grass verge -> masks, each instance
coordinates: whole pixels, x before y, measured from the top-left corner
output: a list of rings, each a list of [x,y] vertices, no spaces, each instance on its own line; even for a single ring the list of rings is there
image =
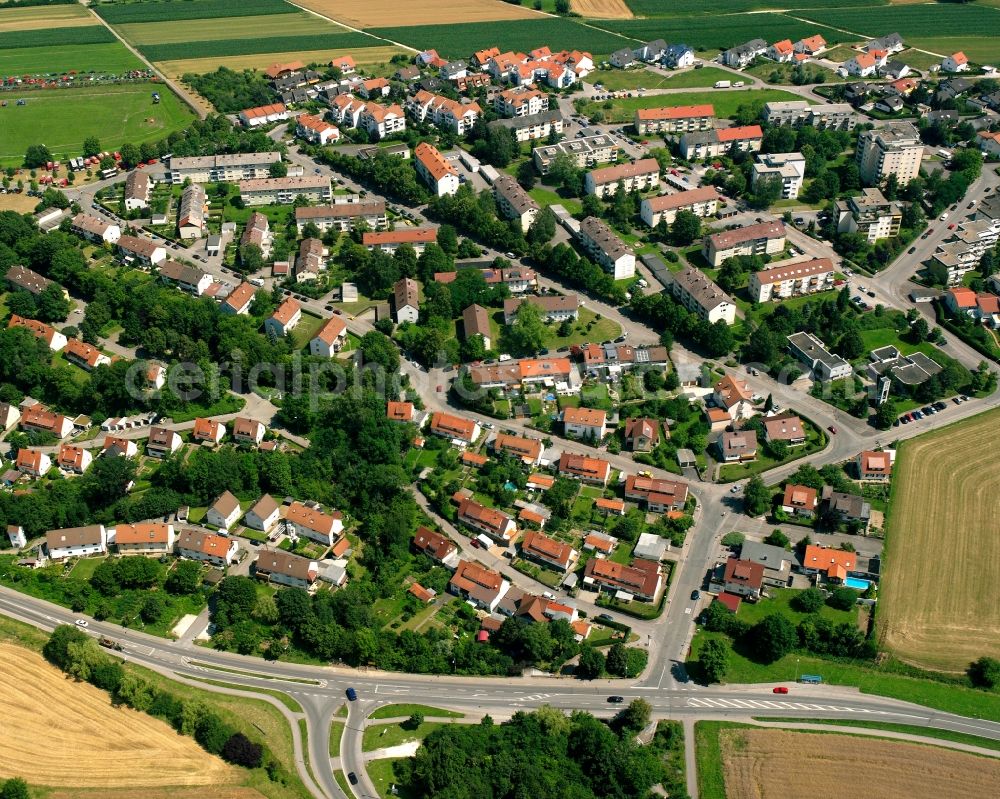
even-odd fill
[[[207,684],[225,688],[235,688],[269,695],[281,702],[292,712],[297,713],[302,713],[303,709],[299,703],[287,694],[276,690],[262,688],[241,686],[210,679],[190,677],[188,679]]]
[[[341,740],[345,726],[342,722],[332,722],[329,743],[329,754],[331,758],[339,757],[340,753]]]
[[[379,708],[369,715],[368,719],[380,719],[408,717],[415,713],[420,713],[426,717],[443,718],[464,718],[465,714],[458,712],[421,704],[404,704],[389,705]]]

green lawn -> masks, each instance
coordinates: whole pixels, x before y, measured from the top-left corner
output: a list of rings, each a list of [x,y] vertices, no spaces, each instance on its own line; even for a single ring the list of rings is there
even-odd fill
[[[0,111],[4,133],[0,140],[0,163],[19,164],[26,148],[31,144],[45,143],[57,158],[81,156],[83,140],[89,136],[96,136],[103,147],[112,150],[127,142],[137,144],[160,139],[187,126],[194,118],[192,112],[170,91],[158,83],[127,85],[97,86],[60,91],[27,92],[17,95],[27,100],[26,106],[16,106],[13,102]],[[160,93],[161,103],[152,105],[151,94],[154,90]],[[0,51],[0,73],[3,73],[3,56],[7,51]]]
[[[49,74],[57,75],[73,71],[84,73],[92,70],[97,73],[117,73],[142,67],[141,62],[119,42],[63,45],[56,47],[29,47],[0,49],[0,75]]]
[[[303,312],[299,322],[290,334],[293,342],[296,349],[301,349],[308,346],[309,342],[313,339],[319,330],[327,320],[321,317],[309,313]]]
[[[341,740],[345,726],[342,722],[334,721],[331,726],[329,745],[329,754],[331,758],[340,756],[340,750]]]
[[[75,579],[88,580],[92,577],[97,568],[105,559],[104,557],[98,557],[96,558],[85,558],[78,560],[71,572],[71,577]]]
[[[417,741],[422,740],[434,730],[445,725],[441,722],[429,722],[425,721],[415,729],[404,729],[404,725],[400,723],[380,724],[366,727],[363,733],[362,752],[370,752],[399,745],[411,741]]]
[[[366,766],[367,772],[379,795],[383,799],[388,799],[392,796],[397,796],[403,799],[416,799],[400,790],[395,794],[391,794],[390,787],[398,782],[394,769],[396,763],[406,758],[389,758],[370,761]],[[346,796],[353,796],[351,790],[346,790]]]
[[[564,198],[558,195],[556,192],[541,186],[536,186],[529,191],[530,196],[543,206],[559,204],[563,206],[572,215],[580,213],[582,209],[582,201],[575,198]]]
[[[571,332],[565,336],[558,335],[560,324],[547,324],[547,330],[543,343],[544,347],[554,351],[561,347],[593,342],[598,343],[615,339],[621,335],[621,327],[611,319],[605,318],[597,319],[597,314],[588,308],[582,307],[579,312],[579,317],[574,324]]]
[[[383,706],[369,715],[368,719],[379,719],[408,717],[415,713],[420,713],[427,717],[442,718],[463,718],[465,714],[458,712],[421,704],[405,703]]]
[[[715,82],[721,80],[732,80],[732,73],[713,67],[707,67],[697,70],[692,69],[666,76],[647,69],[629,70],[604,70],[591,73],[587,82],[593,85],[600,84],[606,89],[612,91],[637,89],[641,87],[647,89],[706,88],[714,86]]]
[[[698,793],[700,799],[727,799],[725,788],[723,766],[719,735],[723,728],[746,726],[723,722],[697,721],[695,725],[695,739]]]
[[[741,604],[738,614],[739,618],[753,624],[771,613],[780,612],[788,617],[796,624],[810,615],[796,610],[791,606],[791,600],[801,592],[793,589],[782,589],[768,588],[770,597],[754,603],[745,602]],[[847,611],[843,611],[824,605],[819,612],[820,616],[828,619],[834,623],[857,620],[857,608]]]
[[[586,103],[582,105],[581,113],[590,116],[599,111],[603,114],[606,122],[614,123],[633,122],[635,110],[710,103],[714,106],[716,117],[723,118],[732,116],[740,105],[754,102],[789,101],[803,99],[786,91],[772,89],[760,90],[714,90],[699,92],[689,92],[660,96],[647,96]],[[610,104],[611,108],[605,108]]]

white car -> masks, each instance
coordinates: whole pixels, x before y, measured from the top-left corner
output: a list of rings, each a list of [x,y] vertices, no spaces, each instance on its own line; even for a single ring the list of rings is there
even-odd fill
[[[74,622],[79,627],[85,628],[89,627],[89,622],[84,619],[79,619]]]

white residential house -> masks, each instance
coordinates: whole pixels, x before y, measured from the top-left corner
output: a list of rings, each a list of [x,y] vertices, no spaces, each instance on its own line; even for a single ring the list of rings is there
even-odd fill
[[[949,73],[967,72],[970,68],[969,62],[967,57],[963,52],[959,51],[943,59],[941,63],[941,71]]]
[[[183,441],[178,433],[168,429],[160,427],[151,427],[147,442],[147,454],[153,457],[165,457],[177,451],[183,445]]]
[[[50,558],[54,560],[60,560],[65,558],[107,553],[107,531],[104,525],[97,524],[83,527],[51,530],[46,533],[46,547]]]
[[[264,424],[257,420],[246,417],[236,417],[233,421],[232,433],[234,441],[244,444],[259,445],[262,441],[266,433],[266,428]]]
[[[235,561],[239,551],[238,542],[235,538],[193,528],[182,530],[178,538],[178,553],[181,557],[210,563],[218,567],[222,567],[230,565]]]
[[[205,518],[206,523],[226,531],[237,522],[242,514],[239,501],[232,493],[227,490],[208,508]]]
[[[329,514],[299,502],[294,502],[288,507],[285,518],[286,531],[290,534],[301,536],[317,541],[327,546],[333,546],[343,535],[344,526],[342,513],[335,511]]]
[[[330,318],[321,328],[310,342],[310,353],[315,356],[331,358],[342,349],[347,339],[347,331],[346,324],[337,316]]]
[[[27,545],[27,541],[24,529],[23,527],[16,525],[8,525],[6,530],[10,546],[13,548],[22,548]]]
[[[21,448],[18,452],[15,464],[16,470],[21,473],[30,477],[39,478],[46,474],[51,467],[51,460],[46,453],[36,450]]]
[[[9,403],[0,403],[0,432],[8,430],[17,425],[21,417],[21,413],[17,406]]]
[[[457,169],[432,145],[426,142],[420,142],[414,150],[414,163],[417,173],[438,197],[455,194],[458,190],[460,184]]]
[[[287,297],[276,310],[264,323],[265,331],[270,335],[277,337],[286,336],[300,321],[302,316],[301,305],[294,297]]]
[[[244,519],[244,524],[248,527],[268,534],[280,520],[280,507],[270,494],[264,494],[247,512]]]
[[[566,433],[578,438],[599,441],[603,439],[606,433],[607,414],[604,410],[585,408],[565,408],[562,413],[562,421]]]
[[[398,324],[408,321],[416,324],[419,314],[419,284],[411,278],[401,278],[394,286],[394,313]]]

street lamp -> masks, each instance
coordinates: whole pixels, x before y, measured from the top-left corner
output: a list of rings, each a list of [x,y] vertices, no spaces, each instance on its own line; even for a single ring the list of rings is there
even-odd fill
[[[800,658],[796,657],[795,678],[795,680],[796,684],[798,680],[799,664],[799,659]]]

